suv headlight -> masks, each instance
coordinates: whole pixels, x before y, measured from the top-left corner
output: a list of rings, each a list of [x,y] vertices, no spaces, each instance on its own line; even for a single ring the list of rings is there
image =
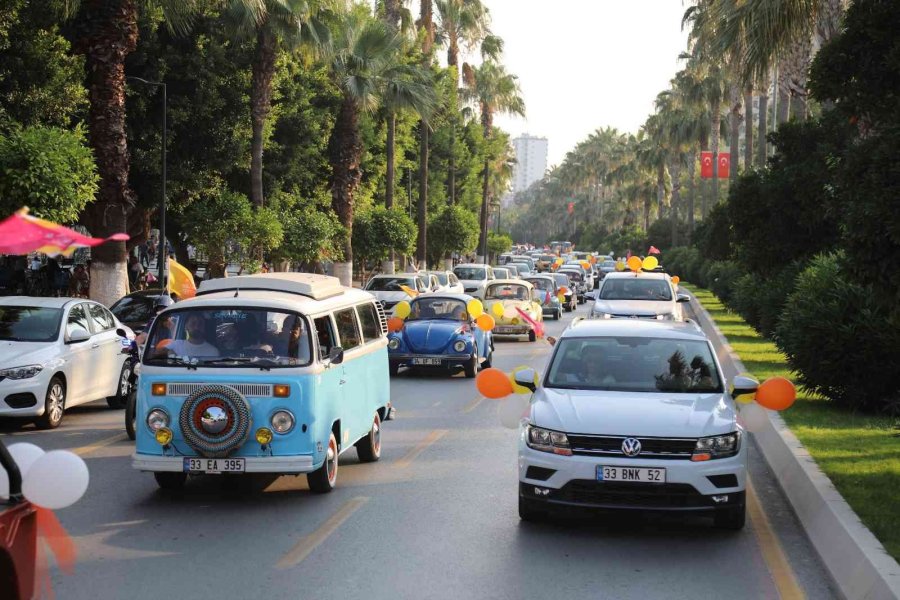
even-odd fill
[[[565,433],[549,430],[534,426],[530,424],[526,426],[526,442],[529,447],[536,450],[566,456],[571,456],[572,454],[567,437]]]
[[[740,449],[741,439],[742,435],[740,431],[736,431],[726,435],[700,438],[697,442],[691,460],[697,462],[730,457],[736,455]]]
[[[6,378],[14,380],[28,379],[35,376],[43,370],[43,365],[36,364],[32,365],[22,366],[0,370],[0,378]]]

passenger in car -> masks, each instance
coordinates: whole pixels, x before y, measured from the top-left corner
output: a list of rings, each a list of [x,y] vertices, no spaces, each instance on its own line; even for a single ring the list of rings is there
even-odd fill
[[[289,358],[299,363],[305,363],[310,361],[308,335],[307,337],[302,317],[297,316],[293,316],[290,321],[286,318],[281,331],[273,341],[272,350],[276,356]]]

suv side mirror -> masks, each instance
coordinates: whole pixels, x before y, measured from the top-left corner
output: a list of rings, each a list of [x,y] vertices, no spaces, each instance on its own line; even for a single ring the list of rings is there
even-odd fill
[[[758,381],[750,377],[742,375],[734,376],[731,387],[731,394],[732,398],[736,399],[741,396],[748,395],[754,395],[758,389],[759,383]]]
[[[333,365],[339,365],[343,362],[344,358],[344,351],[342,347],[337,346],[331,348],[328,357]]]
[[[536,385],[537,375],[534,369],[523,369],[515,373],[515,380],[517,384],[528,389],[534,393],[536,390]]]
[[[676,302],[681,303],[689,303],[691,298],[688,295],[684,294],[678,294],[676,298]]]
[[[68,343],[81,343],[87,341],[91,338],[91,334],[86,330],[79,327],[80,328],[75,328],[69,336]]]

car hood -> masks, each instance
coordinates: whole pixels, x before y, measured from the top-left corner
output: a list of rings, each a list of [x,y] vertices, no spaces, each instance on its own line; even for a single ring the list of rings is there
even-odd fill
[[[412,352],[430,354],[443,352],[452,339],[466,327],[462,322],[441,319],[421,320],[407,321],[403,328],[402,333],[407,346]]]
[[[410,296],[406,292],[400,291],[370,291],[370,293],[374,295],[377,300],[384,302],[390,302],[394,303],[406,300],[410,300]]]
[[[56,357],[59,351],[58,342],[32,342],[0,341],[0,368],[4,368],[29,365],[34,364],[42,364],[46,361]]]
[[[624,435],[658,437],[699,437],[730,433],[736,429],[736,412],[732,402],[722,393],[685,394],[613,392],[604,391],[539,388],[531,405],[531,418],[534,425],[564,432],[603,435]]]
[[[674,309],[672,301],[619,300],[606,300],[598,298],[592,310],[596,313],[607,313],[617,315],[630,316],[634,315],[641,316],[664,314],[672,313]]]

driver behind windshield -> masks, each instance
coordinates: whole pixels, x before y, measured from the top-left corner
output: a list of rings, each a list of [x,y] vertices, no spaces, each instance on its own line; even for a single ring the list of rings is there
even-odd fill
[[[179,356],[202,357],[216,357],[220,356],[219,350],[208,342],[206,338],[206,320],[201,314],[190,314],[185,321],[184,332],[186,339],[177,339],[165,346],[165,351]]]

